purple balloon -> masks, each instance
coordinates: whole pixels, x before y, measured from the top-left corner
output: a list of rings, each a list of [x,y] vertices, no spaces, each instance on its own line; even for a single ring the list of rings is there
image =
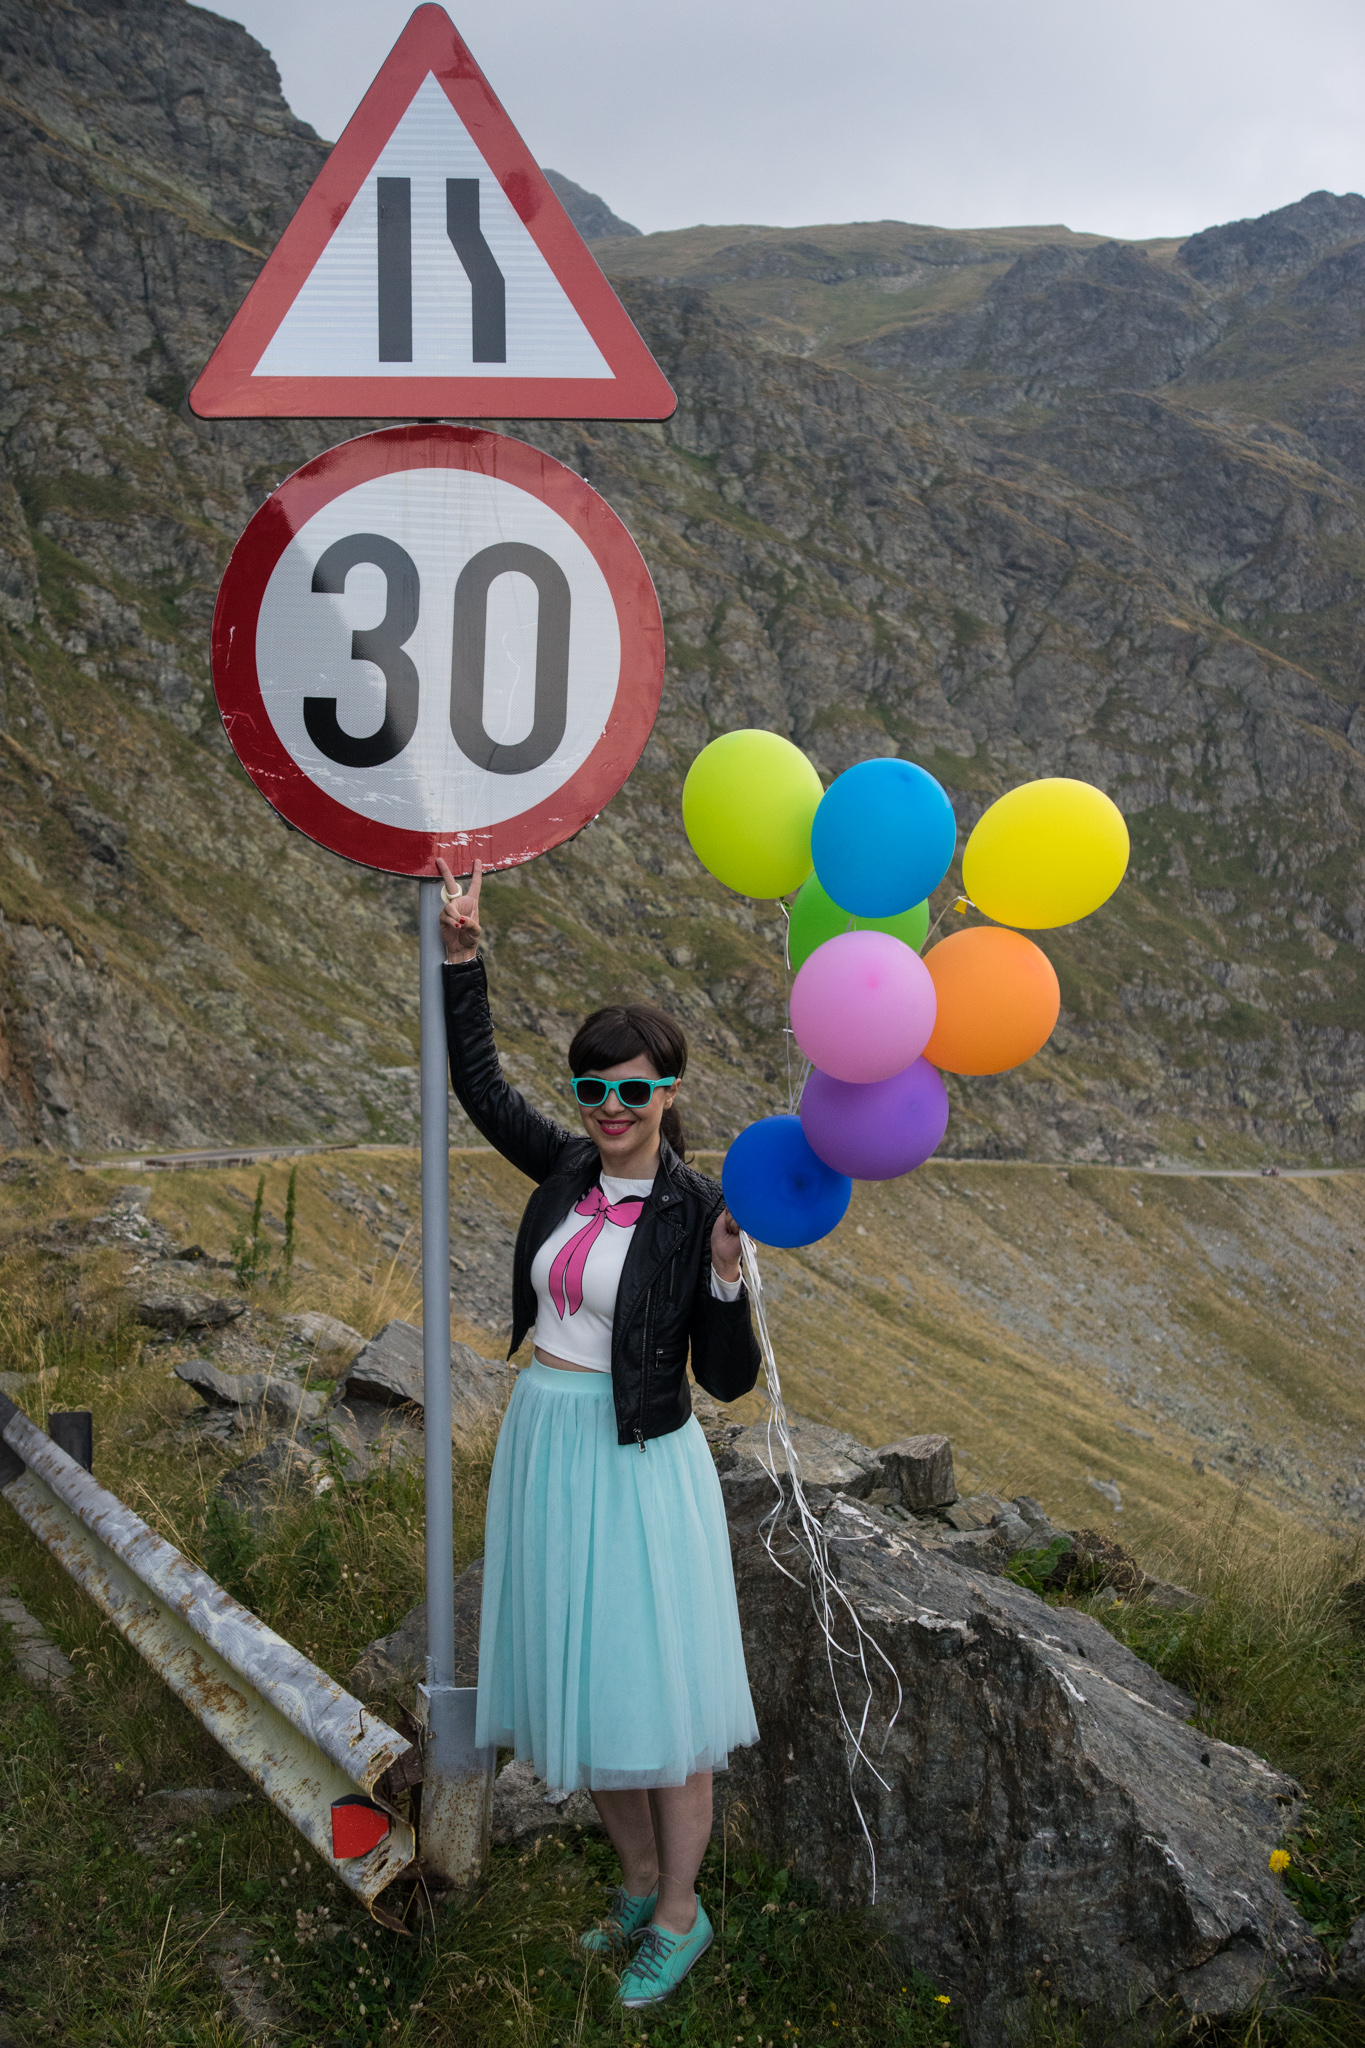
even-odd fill
[[[864,929],[837,935],[818,946],[801,967],[791,989],[790,1012],[793,1033],[803,1053],[819,1071],[852,1083],[878,1083],[897,1075],[922,1053],[935,1027],[937,998],[933,980],[921,957],[900,939],[881,931]]]
[[[811,1149],[829,1168],[858,1180],[888,1180],[917,1168],[935,1152],[945,1133],[949,1115],[948,1094],[940,1072],[922,1057],[888,1080],[866,1084],[844,1082],[816,1069],[807,1079],[800,1106],[800,1122]]]

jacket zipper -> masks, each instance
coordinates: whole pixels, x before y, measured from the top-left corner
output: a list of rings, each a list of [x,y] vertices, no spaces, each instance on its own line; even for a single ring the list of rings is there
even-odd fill
[[[652,1284],[646,1295],[644,1321],[644,1340],[642,1349],[640,1401],[636,1427],[634,1432],[639,1451],[645,1455],[647,1447],[641,1428],[646,1415],[651,1358],[650,1349],[652,1341],[652,1305],[653,1289]]]

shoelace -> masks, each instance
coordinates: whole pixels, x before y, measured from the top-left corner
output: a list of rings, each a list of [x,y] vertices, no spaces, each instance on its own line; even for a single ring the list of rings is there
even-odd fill
[[[651,1925],[647,1928],[631,1965],[631,1975],[654,1978],[660,1976],[662,1966],[669,1954],[672,1946],[676,1946],[682,1938],[671,1935]]]

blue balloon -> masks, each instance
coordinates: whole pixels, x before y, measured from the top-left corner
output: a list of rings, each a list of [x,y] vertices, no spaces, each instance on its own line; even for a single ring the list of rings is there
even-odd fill
[[[926,899],[948,871],[956,848],[956,819],[947,795],[935,778],[915,763],[897,758],[880,758],[857,764],[835,779],[816,810],[811,843],[815,870],[822,888],[837,905],[855,917],[880,918],[895,916]]]
[[[743,1230],[759,1242],[772,1247],[793,1248],[808,1245],[829,1234],[843,1218],[852,1196],[852,1179],[825,1166],[810,1147],[797,1116],[768,1117],[747,1127],[733,1142],[723,1165],[722,1182],[727,1207]]]

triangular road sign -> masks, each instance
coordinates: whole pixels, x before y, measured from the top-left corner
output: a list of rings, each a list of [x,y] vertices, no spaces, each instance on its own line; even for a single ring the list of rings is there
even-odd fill
[[[441,6],[429,4],[414,13],[190,394],[190,406],[201,417],[668,418],[677,407],[674,393]]]

